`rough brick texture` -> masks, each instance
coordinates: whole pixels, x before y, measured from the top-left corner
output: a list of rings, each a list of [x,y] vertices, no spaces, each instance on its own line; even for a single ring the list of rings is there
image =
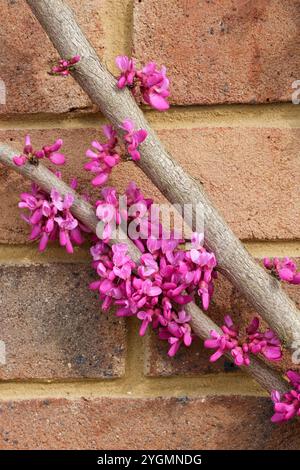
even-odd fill
[[[154,59],[160,64],[166,65],[172,78],[172,104],[256,103],[278,101],[291,101],[292,82],[300,77],[300,65],[299,60],[300,46],[298,26],[300,19],[300,3],[296,0],[263,0],[252,2],[245,0],[225,0],[218,2],[207,0],[149,0],[145,1],[135,0],[134,15],[134,54],[142,63]]]
[[[0,70],[0,78],[4,81],[6,88],[6,105],[0,105],[0,113],[34,113],[39,112],[58,113],[80,109],[91,109],[92,105],[89,99],[72,78],[53,77],[48,74],[52,66],[59,58],[58,54],[52,45],[46,34],[32,14],[25,0],[1,0],[1,24],[0,39],[1,47]],[[78,0],[69,0],[68,3],[75,11],[80,24],[100,55],[103,53],[103,30],[101,20],[103,12],[102,8],[103,0],[92,0],[85,2]]]
[[[0,402],[0,449],[7,449],[142,449],[253,449],[298,449],[300,444],[299,426],[297,422],[280,426],[273,425],[270,421],[272,406],[268,398],[248,397],[235,397],[231,396],[194,399],[130,399],[105,398],[90,400],[69,400],[60,399],[7,402]],[[249,422],[249,410],[251,410],[251,419]]]
[[[209,363],[209,357],[213,351],[205,349],[201,340],[196,340],[190,349],[182,347],[175,357],[171,358],[167,357],[168,346],[165,341],[160,341],[154,333],[150,333],[147,338],[145,360],[145,373],[150,376],[170,376],[175,375],[192,376],[214,372],[234,372],[238,370],[228,359],[220,359],[214,364]],[[208,315],[219,325],[223,325],[223,319],[226,314],[230,314],[237,325],[240,325],[241,331],[245,328],[256,313],[252,307],[245,301],[239,293],[223,276],[219,276],[215,283],[215,290],[212,302],[208,311]],[[273,363],[273,367],[283,372],[289,368],[300,369],[297,365],[292,363],[290,354],[285,350],[283,360],[279,363]],[[283,285],[285,289],[298,306],[300,306],[300,291],[298,286]],[[266,324],[262,321],[262,327],[267,328]],[[295,260],[300,266],[300,258]]]
[[[300,223],[299,212],[300,188],[299,184],[300,176],[299,153],[300,133],[298,129],[214,128],[197,128],[193,129],[162,130],[158,133],[166,146],[191,175],[203,184],[205,189],[234,231],[241,239],[289,239],[300,238]],[[52,141],[61,135],[65,142],[64,149],[69,158],[69,163],[63,171],[66,181],[78,174],[81,188],[90,190],[90,174],[82,170],[82,165],[86,161],[85,152],[93,138],[102,138],[98,129],[53,129],[51,130],[31,130],[30,134],[36,147]],[[26,224],[19,219],[17,206],[18,194],[16,188],[29,183],[21,183],[21,178],[6,168],[0,170],[0,205],[3,216],[0,221],[0,241],[7,243],[25,243],[28,231]],[[163,201],[162,197],[154,186],[132,162],[123,162],[113,173],[111,181],[122,191],[131,179],[136,180],[148,196],[154,197],[156,201]],[[26,130],[17,131],[0,131],[0,140],[21,149]],[[285,215],[288,206],[290,216]],[[184,152],[181,150],[184,142]]]
[[[0,338],[6,344],[6,365],[0,365],[0,379],[4,380],[82,378],[111,378],[123,375],[126,347],[125,329],[123,321],[110,314],[102,314],[96,294],[88,290],[88,285],[95,277],[88,266],[72,264],[26,265],[0,266]]]

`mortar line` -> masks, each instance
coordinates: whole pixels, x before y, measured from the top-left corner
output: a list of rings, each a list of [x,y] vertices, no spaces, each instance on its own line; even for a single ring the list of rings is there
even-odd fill
[[[0,244],[0,264],[5,265],[30,265],[56,263],[74,264],[75,263],[90,263],[91,259],[89,253],[89,248],[87,244],[80,247],[76,247],[73,255],[66,253],[60,246],[49,246],[45,252],[41,253],[39,252],[36,244],[13,245],[9,244]],[[254,257],[258,258],[279,256],[280,257],[288,256],[293,257],[300,257],[300,240],[266,241],[268,240],[258,241],[256,240],[252,241],[244,241],[245,246]]]
[[[152,110],[144,109],[146,117],[156,130],[165,129],[173,129],[212,128],[224,127],[233,128],[264,128],[268,129],[275,128],[300,128],[300,114],[297,106],[289,103],[281,103],[283,104],[255,105],[217,105],[207,106],[195,105],[187,107],[185,106],[177,106],[171,107],[169,111],[162,113]],[[0,130],[33,129],[63,129],[98,128],[106,121],[101,113],[79,113],[51,115],[47,114],[10,115],[0,118]]]
[[[219,375],[215,374],[195,377],[185,377],[181,376],[165,377],[145,377],[143,381],[138,384],[129,384],[126,377],[113,379],[91,380],[79,381],[81,380],[53,382],[31,381],[16,381],[0,382],[0,402],[6,400],[44,399],[49,398],[68,398],[73,399],[85,397],[86,398],[117,397],[138,398],[154,398],[161,397],[165,398],[190,396],[191,397],[214,396],[218,395],[229,396],[233,395],[240,396],[267,396],[266,392],[257,385],[251,378],[240,373],[235,373],[235,377],[230,376],[230,374],[220,373]]]
[[[132,49],[133,14],[133,0],[104,0],[104,4],[105,20],[103,21],[104,37],[105,44],[104,53],[104,60],[109,69],[114,73],[118,73],[118,70],[115,65],[115,57],[119,55],[125,55],[130,56]]]

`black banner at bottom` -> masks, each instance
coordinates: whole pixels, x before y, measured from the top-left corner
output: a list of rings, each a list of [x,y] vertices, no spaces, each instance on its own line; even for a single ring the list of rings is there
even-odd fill
[[[0,451],[0,465],[6,464],[27,465],[31,468],[45,466],[50,467],[59,464],[63,464],[70,465],[74,468],[96,468],[117,466],[123,469],[133,469],[142,466],[163,466],[171,467],[184,465],[191,466],[213,466],[218,464],[225,465],[229,465],[233,468],[242,464],[265,464],[270,465],[273,461],[278,465],[288,463],[290,458],[297,457],[298,451],[218,451],[159,451],[155,450],[139,451],[120,450],[114,451],[84,451],[71,450],[69,451],[10,451]]]

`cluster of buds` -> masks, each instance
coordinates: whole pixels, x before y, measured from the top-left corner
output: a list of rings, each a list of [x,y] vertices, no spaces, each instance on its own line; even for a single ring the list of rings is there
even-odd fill
[[[204,344],[206,348],[212,349],[216,349],[215,353],[210,357],[210,361],[214,362],[224,355],[230,353],[234,361],[237,366],[248,366],[250,363],[250,352],[254,355],[260,354],[270,361],[278,361],[282,358],[282,353],[280,341],[275,332],[269,329],[264,332],[259,331],[259,319],[255,316],[247,328],[245,338],[241,338],[238,327],[235,326],[230,316],[229,315],[224,318],[224,324],[221,328],[223,334],[216,331],[212,330],[210,334],[210,339],[205,340]]]
[[[291,284],[300,284],[300,272],[297,271],[296,263],[291,259],[288,256],[281,260],[276,257],[272,260],[269,258],[264,258],[263,262],[266,269],[270,270],[272,274],[278,279],[282,281],[287,282]]]
[[[62,147],[63,143],[62,139],[58,139],[55,143],[49,146],[44,146],[39,150],[33,150],[30,137],[28,134],[25,138],[25,145],[23,149],[23,153],[17,156],[13,156],[13,161],[16,166],[23,166],[28,162],[32,164],[37,165],[40,159],[46,158],[50,160],[53,164],[58,165],[63,165],[65,162],[65,155],[59,152],[60,148]]]
[[[121,73],[118,79],[117,86],[121,89],[127,86],[132,89],[134,94],[138,88],[145,103],[160,111],[165,111],[170,107],[167,99],[170,93],[169,90],[169,80],[166,75],[166,68],[163,66],[160,71],[155,62],[149,62],[146,66],[139,70],[137,69],[133,59],[126,56],[118,56],[116,59],[116,66],[120,69]]]
[[[292,389],[281,397],[281,394],[277,391],[272,391],[271,397],[274,404],[274,410],[275,412],[271,419],[275,423],[280,423],[285,422],[291,419],[296,416],[300,416],[300,374],[294,371],[289,370],[286,375],[292,387]]]
[[[92,180],[92,186],[99,186],[106,183],[114,167],[120,162],[121,158],[117,148],[118,142],[117,134],[114,128],[110,124],[102,127],[103,132],[107,139],[106,143],[102,143],[96,140],[91,143],[92,149],[87,149],[86,156],[91,160],[83,166],[86,170],[96,174],[96,175]],[[147,132],[143,129],[134,131],[134,124],[130,119],[126,119],[120,127],[125,131],[124,140],[126,147],[128,153],[134,161],[140,160],[140,154],[137,147],[147,138]]]
[[[51,70],[51,73],[55,75],[68,76],[70,73],[70,71],[74,70],[74,66],[80,61],[81,58],[78,54],[70,59],[61,59],[59,60],[57,65],[53,66]]]
[[[29,210],[28,214],[22,214],[22,217],[32,228],[29,238],[31,240],[39,241],[39,250],[44,251],[49,241],[59,240],[60,245],[66,248],[67,253],[74,253],[73,244],[78,245],[82,244],[84,240],[83,236],[83,232],[90,232],[85,226],[73,216],[70,210],[74,200],[73,194],[68,194],[62,197],[57,190],[53,188],[50,195],[44,191],[35,184],[31,185],[31,192],[23,192],[20,197],[19,208]],[[71,184],[72,189],[76,188],[76,180],[73,180]],[[55,174],[60,178],[60,173]]]
[[[102,192],[103,199],[96,203],[96,214],[104,225],[102,237],[91,250],[93,258],[93,266],[97,272],[99,279],[91,284],[92,289],[97,290],[104,310],[116,305],[118,316],[136,316],[141,322],[140,334],[144,335],[149,325],[158,330],[160,338],[167,340],[170,346],[168,354],[172,357],[182,344],[189,347],[193,337],[190,323],[190,317],[185,310],[185,306],[199,296],[202,301],[202,307],[207,310],[213,291],[213,282],[216,276],[216,260],[214,254],[207,251],[201,244],[203,238],[196,233],[192,238],[192,246],[184,251],[181,246],[184,240],[176,239],[173,234],[166,238],[160,223],[150,218],[152,201],[146,198],[132,182],[126,190],[127,208],[120,209],[115,188],[105,188]],[[116,244],[111,248],[108,244],[112,234],[113,226],[120,224],[122,220],[126,220],[129,226],[135,225],[134,233],[140,235],[136,238],[131,238],[141,252],[141,256],[139,266],[128,256],[126,244]],[[159,237],[151,237],[151,231],[157,233]],[[130,230],[127,236],[131,237]]]

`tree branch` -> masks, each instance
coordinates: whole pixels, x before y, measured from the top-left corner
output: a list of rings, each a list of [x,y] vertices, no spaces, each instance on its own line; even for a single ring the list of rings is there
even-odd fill
[[[0,162],[33,181],[50,194],[52,188],[56,188],[62,196],[69,194],[74,195],[74,201],[71,210],[76,217],[95,233],[98,221],[94,209],[88,202],[84,200],[73,190],[69,186],[56,176],[42,164],[35,166],[27,162],[24,166],[19,167],[14,164],[12,159],[18,152],[6,145],[0,143]],[[243,367],[247,372],[252,375],[257,382],[265,389],[270,392],[274,389],[278,390],[283,393],[288,390],[287,382],[277,373],[260,360],[251,357],[251,367]],[[200,337],[204,340],[208,338],[212,329],[220,331],[219,327],[194,303],[187,305],[187,312],[192,316],[191,326],[196,335]],[[127,244],[130,255],[135,262],[139,262],[141,254],[133,242],[124,236],[121,242]],[[116,240],[110,240],[111,245],[119,241]],[[232,359],[231,355],[227,356]]]
[[[43,27],[62,58],[68,58],[78,54],[83,58],[76,66],[73,76],[92,100],[117,129],[126,118],[131,118],[135,123],[137,128],[147,129],[148,137],[141,147],[141,160],[137,163],[145,173],[171,202],[183,205],[194,203],[194,221],[196,204],[202,203],[204,213],[206,245],[216,254],[219,268],[277,333],[287,346],[292,347],[294,342],[300,341],[300,314],[295,305],[283,291],[278,282],[261,268],[243,246],[211,203],[200,185],[183,170],[168,154],[151,128],[128,90],[118,90],[114,78],[100,61],[95,51],[77,24],[74,14],[63,0],[27,0],[28,4]]]

